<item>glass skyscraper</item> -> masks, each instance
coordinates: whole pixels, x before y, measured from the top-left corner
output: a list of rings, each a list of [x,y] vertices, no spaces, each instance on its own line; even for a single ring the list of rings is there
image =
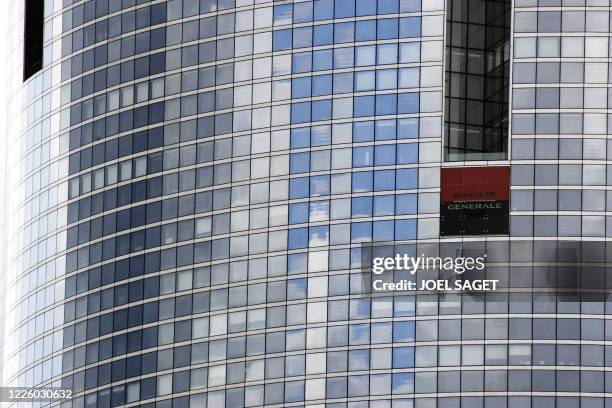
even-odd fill
[[[509,286],[531,288],[543,273],[535,263],[560,241],[589,244],[605,256],[612,230],[612,202],[608,105],[612,50],[609,0],[85,0],[16,0],[9,2],[12,76],[6,81],[11,94],[5,163],[9,172],[4,248],[3,382],[5,386],[60,387],[74,391],[73,400],[32,403],[36,406],[87,407],[165,407],[498,408],[612,408],[612,305],[605,297],[584,301],[538,293],[494,293],[479,297],[460,294],[368,293],[362,271],[364,245],[395,242],[416,252],[446,244],[485,250],[498,265],[486,271]],[[592,272],[607,289],[607,273],[593,265]],[[478,212],[458,211],[457,201]]]

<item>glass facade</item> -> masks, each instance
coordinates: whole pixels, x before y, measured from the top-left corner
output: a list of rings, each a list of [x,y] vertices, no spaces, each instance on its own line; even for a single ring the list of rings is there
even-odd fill
[[[508,102],[510,55],[511,0],[448,0],[447,19],[445,113],[445,161],[491,160],[503,160],[507,158],[509,106]]]
[[[43,68],[22,84],[23,43],[16,42],[12,133],[15,138],[7,155],[14,183],[9,225],[3,378],[8,386],[54,385],[72,389],[76,397],[61,407],[254,407],[258,406],[355,408],[506,407],[604,407],[612,379],[607,370],[612,332],[605,301],[587,303],[521,298],[392,295],[373,298],[363,291],[360,269],[361,244],[381,241],[438,242],[442,154],[450,154],[443,142],[445,59],[458,50],[444,43],[455,25],[443,0],[329,0],[272,2],[261,0],[44,0]],[[609,1],[514,0],[513,6],[513,58],[506,61],[507,2],[486,1],[486,22],[503,26],[478,52],[491,60],[493,91],[475,99],[496,109],[479,108],[488,121],[460,125],[479,125],[485,155],[466,159],[496,159],[512,165],[511,236],[491,238],[528,253],[532,236],[606,239],[606,161]],[[512,62],[510,161],[505,161],[504,82]],[[15,33],[23,33],[24,2],[14,2]],[[449,75],[462,75],[470,65],[460,64]]]
[[[514,0],[511,115],[511,243],[527,262],[537,259],[547,242],[570,240],[589,242],[608,260],[610,248],[605,238],[611,235],[608,211],[612,202],[608,200],[610,180],[605,178],[609,172],[607,139],[609,134],[607,107],[608,93],[609,5],[609,1],[583,0],[574,1]],[[532,405],[575,407],[608,407],[611,403],[607,393],[612,385],[607,369],[612,363],[609,343],[611,332],[608,318],[612,310],[609,297],[605,300],[581,302],[571,298],[553,300],[543,294],[529,299],[526,310],[534,316],[518,337],[529,339],[526,351],[531,353],[530,364],[542,368],[523,384],[543,394],[532,399]],[[537,267],[528,267],[523,275],[536,280],[539,271]],[[509,326],[519,327],[521,320],[510,315]],[[605,277],[598,287],[609,287]],[[596,276],[598,270],[592,269],[589,274]],[[571,353],[578,359],[568,358]]]

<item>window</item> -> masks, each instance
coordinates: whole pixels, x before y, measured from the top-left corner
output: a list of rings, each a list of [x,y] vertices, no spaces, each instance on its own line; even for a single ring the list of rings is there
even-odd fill
[[[483,2],[481,7],[470,8],[467,12],[462,11],[462,2],[449,2],[449,11],[447,15],[447,32],[452,40],[447,42],[447,50],[449,57],[446,62],[446,86],[444,159],[448,161],[475,160],[501,160],[506,158],[507,150],[509,106],[508,99],[509,56],[503,54],[509,51],[511,1],[505,0],[500,2]],[[514,27],[517,32],[536,32],[538,27],[537,13],[516,12]],[[515,63],[515,73],[513,78],[515,83],[528,82],[535,73],[535,64]],[[559,12],[550,12],[542,26],[545,31],[559,31],[560,19]],[[558,63],[548,63],[557,67],[555,76],[554,67],[547,71],[538,64],[538,75],[550,82],[554,82],[558,76]],[[516,46],[517,54],[522,53],[530,55],[529,43],[518,41]],[[499,56],[498,60],[486,62],[486,56],[494,54]],[[485,83],[490,84],[496,88],[484,91]],[[429,25],[423,22],[423,31]],[[411,25],[401,23],[402,27]]]
[[[43,63],[43,32],[44,10],[44,2],[40,0],[26,0],[25,5],[24,40],[24,63],[23,80],[25,81],[42,69]]]

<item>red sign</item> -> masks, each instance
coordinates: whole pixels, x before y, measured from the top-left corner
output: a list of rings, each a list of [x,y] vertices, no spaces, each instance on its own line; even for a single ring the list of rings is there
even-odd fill
[[[441,202],[456,201],[504,201],[509,200],[509,183],[510,167],[505,166],[503,167],[454,167],[442,168],[441,179]]]
[[[442,168],[441,177],[440,236],[448,236],[483,235],[507,235],[509,230],[509,189],[510,167],[506,166],[497,166],[493,167],[454,167]]]

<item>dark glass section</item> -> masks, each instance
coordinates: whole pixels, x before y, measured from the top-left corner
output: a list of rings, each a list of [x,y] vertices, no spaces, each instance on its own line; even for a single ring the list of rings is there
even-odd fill
[[[24,66],[23,77],[25,81],[37,72],[42,69],[43,57],[43,31],[44,9],[44,0],[25,0],[25,7],[24,42]]]
[[[448,0],[445,96],[445,161],[482,160],[503,160],[507,156],[509,97],[509,50],[511,7],[511,0]]]

